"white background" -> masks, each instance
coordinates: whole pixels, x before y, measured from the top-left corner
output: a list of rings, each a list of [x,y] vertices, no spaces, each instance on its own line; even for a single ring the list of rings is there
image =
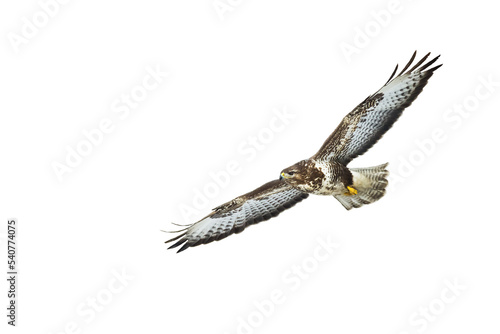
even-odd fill
[[[499,332],[500,299],[498,192],[498,135],[500,82],[498,36],[498,11],[490,1],[477,1],[466,6],[442,2],[401,0],[396,6],[386,1],[222,1],[232,9],[219,14],[211,1],[68,1],[39,30],[16,47],[12,36],[21,36],[26,24],[42,10],[38,1],[3,2],[0,8],[2,34],[0,71],[1,213],[1,267],[6,270],[6,220],[12,217],[18,218],[19,273],[18,328],[6,326],[7,284],[1,279],[2,327],[13,333],[459,333]],[[163,243],[171,236],[160,231],[177,229],[170,223],[191,224],[218,205],[279,176],[281,169],[314,154],[346,113],[386,82],[396,63],[404,65],[416,49],[421,57],[430,50],[445,65],[435,73],[418,99],[375,147],[350,165],[360,167],[388,162],[392,177],[400,175],[380,202],[347,212],[334,198],[313,196],[281,216],[223,240],[176,254]],[[58,179],[52,165],[65,162],[69,147],[75,149],[104,118],[112,120],[114,127],[75,168]],[[124,120],[112,105],[142,84],[148,68],[170,73]],[[238,172],[187,219],[181,208],[192,207],[196,192],[212,182],[209,172],[220,172],[233,160],[239,164]],[[248,137],[266,132],[277,108],[295,115],[253,156],[242,154],[241,147],[249,147]],[[313,258],[321,242],[337,241],[339,246],[333,253]],[[294,265],[309,271],[306,278],[290,271]],[[348,57],[341,49],[348,44],[358,49]],[[456,297],[445,282],[461,285]],[[264,302],[281,291],[280,303]],[[428,143],[434,132],[441,133],[440,142]],[[114,280],[116,273],[124,271],[126,283]],[[97,299],[97,312],[88,302]],[[368,29],[369,35],[363,39],[359,32]],[[481,80],[495,82],[488,89]],[[255,303],[268,305],[261,312]]]

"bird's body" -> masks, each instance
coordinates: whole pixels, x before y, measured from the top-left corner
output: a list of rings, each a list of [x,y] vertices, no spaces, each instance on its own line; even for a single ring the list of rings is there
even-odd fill
[[[252,191],[215,208],[209,215],[197,222],[177,232],[183,232],[168,242],[180,239],[169,248],[182,246],[179,251],[195,246],[222,239],[233,233],[239,233],[248,226],[276,216],[312,194],[316,195],[333,196],[348,210],[372,203],[384,196],[387,183],[387,164],[364,168],[352,168],[346,167],[350,162],[373,146],[396,121],[402,113],[418,96],[435,70],[442,65],[426,69],[438,59],[437,57],[425,63],[429,53],[410,69],[408,69],[415,58],[416,51],[409,62],[395,78],[397,66],[386,84],[376,92],[369,96],[348,114],[343,119],[336,129],[327,139],[316,154],[285,169],[281,172],[279,180],[271,181]]]
[[[291,185],[297,189],[309,194],[320,195],[331,195],[329,196],[344,194],[348,186],[352,185],[352,175],[348,168],[340,163],[334,160],[327,161],[317,160],[311,158],[299,162],[283,171],[282,177]],[[291,174],[294,175],[303,175],[303,178],[298,177],[292,178],[286,177]]]

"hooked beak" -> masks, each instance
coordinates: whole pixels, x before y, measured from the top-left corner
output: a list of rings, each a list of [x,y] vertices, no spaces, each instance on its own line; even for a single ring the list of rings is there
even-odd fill
[[[285,175],[283,171],[280,175],[279,180],[281,180],[285,178]]]

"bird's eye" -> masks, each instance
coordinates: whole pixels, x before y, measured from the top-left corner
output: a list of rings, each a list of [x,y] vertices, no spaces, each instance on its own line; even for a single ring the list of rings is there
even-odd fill
[[[288,176],[289,175],[291,176],[295,174],[295,172],[290,171],[292,172],[288,172]]]

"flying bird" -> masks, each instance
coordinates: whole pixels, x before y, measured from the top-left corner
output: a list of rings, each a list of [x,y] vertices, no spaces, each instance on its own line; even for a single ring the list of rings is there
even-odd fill
[[[384,196],[387,183],[387,163],[372,167],[360,168],[348,168],[347,165],[355,158],[363,154],[375,144],[396,121],[407,107],[417,98],[432,75],[443,64],[428,68],[439,59],[439,55],[426,63],[429,53],[410,68],[416,56],[416,50],[410,60],[397,76],[398,65],[384,86],[368,97],[344,117],[340,124],[327,139],[316,154],[289,167],[282,170],[278,179],[271,181],[252,191],[234,199],[213,209],[211,213],[199,221],[173,233],[180,233],[165,243],[176,241],[169,249],[182,246],[177,252],[183,251],[187,248],[209,243],[215,240],[220,240],[234,233],[240,233],[248,226],[277,216],[282,212],[307,198],[309,194],[333,196],[348,210],[372,203]]]

